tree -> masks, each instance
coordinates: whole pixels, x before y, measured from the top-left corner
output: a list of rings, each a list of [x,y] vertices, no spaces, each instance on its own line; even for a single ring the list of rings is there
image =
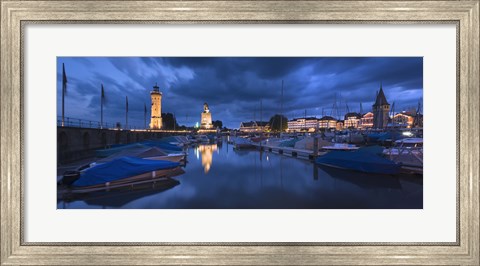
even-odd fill
[[[163,129],[170,130],[178,129],[179,127],[175,117],[174,117],[172,113],[162,113],[163,127]]]
[[[277,132],[281,130],[281,131],[285,131],[288,127],[288,120],[285,116],[277,114],[275,114],[275,115],[271,117],[269,122],[270,124],[271,131]]]
[[[223,126],[223,122],[219,120],[216,120],[212,122],[214,128],[222,128]]]

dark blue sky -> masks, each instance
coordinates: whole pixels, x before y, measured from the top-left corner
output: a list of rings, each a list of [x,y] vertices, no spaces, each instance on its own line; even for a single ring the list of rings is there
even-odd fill
[[[199,121],[204,101],[209,104],[213,120],[222,120],[227,127],[238,128],[241,121],[260,120],[260,101],[262,101],[262,116],[264,121],[281,110],[281,84],[284,79],[284,113],[288,118],[303,117],[306,109],[307,116],[315,116],[330,115],[336,97],[339,114],[345,114],[347,104],[350,111],[358,112],[362,102],[364,112],[370,111],[381,82],[389,104],[395,103],[395,112],[416,106],[423,95],[423,58],[419,57],[213,57],[57,57],[57,115],[61,114],[62,63],[65,63],[68,85],[65,107],[65,116],[100,121],[100,90],[103,82],[106,96],[106,105],[104,109],[104,121],[111,123],[119,122],[123,125],[125,121],[125,95],[129,100],[129,125],[144,127],[143,112],[145,102],[150,117],[150,92],[157,81],[163,95],[162,112],[170,112],[175,114],[180,125],[192,126]]]

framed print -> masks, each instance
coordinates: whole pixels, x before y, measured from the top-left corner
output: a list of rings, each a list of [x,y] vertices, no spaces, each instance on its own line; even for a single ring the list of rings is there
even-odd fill
[[[40,264],[124,265],[131,264],[243,264],[302,265],[398,264],[479,265],[479,59],[479,1],[186,1],[1,1],[1,263],[7,265]]]

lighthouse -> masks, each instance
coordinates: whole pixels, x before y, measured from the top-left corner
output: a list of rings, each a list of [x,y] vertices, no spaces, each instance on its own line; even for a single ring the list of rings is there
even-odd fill
[[[150,129],[161,129],[162,127],[161,106],[162,94],[159,90],[159,88],[157,84],[155,84],[154,88],[153,86],[153,91],[150,92],[151,96],[151,116]]]

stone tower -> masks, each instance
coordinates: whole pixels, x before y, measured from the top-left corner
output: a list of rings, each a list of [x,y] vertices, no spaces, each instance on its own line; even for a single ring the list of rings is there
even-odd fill
[[[204,110],[201,114],[201,129],[212,129],[213,127],[212,121],[212,117],[207,103],[204,103]]]
[[[151,96],[151,116],[150,129],[161,129],[162,127],[161,106],[162,94],[159,90],[159,88],[157,84],[153,87],[153,91],[150,92]]]
[[[389,117],[390,105],[387,101],[385,95],[383,91],[382,85],[380,85],[380,89],[377,95],[374,105],[372,106],[372,110],[374,115],[373,124],[373,128],[381,129],[386,127],[388,123]]]

